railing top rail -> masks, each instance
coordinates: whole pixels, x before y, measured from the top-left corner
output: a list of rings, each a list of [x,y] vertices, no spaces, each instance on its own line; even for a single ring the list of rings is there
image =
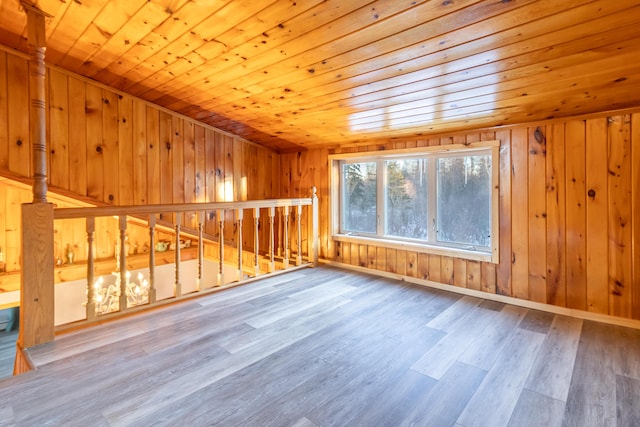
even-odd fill
[[[261,208],[279,207],[312,205],[312,198],[296,198],[292,199],[271,199],[247,201],[171,204],[138,205],[118,206],[85,207],[77,208],[56,208],[54,211],[54,219],[68,219],[109,216],[153,214],[162,213],[173,213],[191,211],[204,211]]]

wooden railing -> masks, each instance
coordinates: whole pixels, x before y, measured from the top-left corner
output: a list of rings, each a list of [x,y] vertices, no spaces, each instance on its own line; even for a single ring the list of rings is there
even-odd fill
[[[86,323],[146,308],[172,300],[191,297],[218,289],[223,286],[232,286],[263,275],[283,271],[293,267],[314,266],[318,259],[318,204],[315,187],[310,198],[260,200],[256,201],[162,205],[90,207],[84,208],[57,208],[53,210],[53,221],[84,219],[86,224],[86,262],[86,290],[85,317],[78,322]],[[97,274],[98,269],[104,271],[105,259],[96,260],[95,250],[96,219],[100,217],[117,217],[118,228],[115,255],[107,263],[114,266],[115,282],[107,286]],[[157,299],[157,251],[164,252],[170,242],[172,249],[165,254],[173,252],[173,296]],[[130,255],[127,228],[132,223],[148,227],[148,254]],[[183,292],[182,251],[189,252],[189,257],[197,262],[195,291]],[[148,278],[132,278],[127,257],[136,258],[135,265],[140,265],[140,257],[148,255]],[[205,260],[217,263],[217,275],[205,279]],[[243,231],[252,227],[252,242],[243,247]],[[192,226],[184,229],[182,225],[184,213],[189,213],[194,219]],[[232,244],[225,234],[229,229],[229,220],[233,224],[235,238]],[[208,226],[208,230],[218,230],[215,234],[205,234],[205,224],[213,221],[217,227]],[[23,218],[23,228],[39,227],[27,218]],[[158,233],[172,236],[171,241],[158,242]],[[183,249],[185,241],[194,242],[190,249]],[[49,302],[40,301],[46,312]],[[234,265],[230,271],[228,266],[230,259]],[[227,213],[233,213],[233,220],[228,219]],[[47,268],[53,268],[53,263],[48,263]],[[253,220],[247,228],[249,217]],[[29,331],[21,331],[28,337]]]

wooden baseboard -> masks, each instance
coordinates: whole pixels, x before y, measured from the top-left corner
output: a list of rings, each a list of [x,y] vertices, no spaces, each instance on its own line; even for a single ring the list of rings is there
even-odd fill
[[[377,270],[367,268],[328,260],[320,260],[321,263],[346,269],[413,283],[419,285],[437,289],[509,304],[522,307],[581,319],[588,320],[636,329],[640,329],[640,320],[631,319],[573,309],[520,299],[508,296],[493,294],[475,290],[442,284],[428,280]]]

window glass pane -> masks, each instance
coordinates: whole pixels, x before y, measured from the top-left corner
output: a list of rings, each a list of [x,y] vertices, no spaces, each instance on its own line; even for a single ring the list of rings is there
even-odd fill
[[[347,163],[343,164],[342,173],[342,180],[344,184],[343,201],[344,208],[342,213],[343,217],[344,231],[376,233],[376,208],[377,204],[376,187],[376,162],[361,162],[359,163]]]
[[[421,239],[427,239],[427,159],[402,159],[400,160],[389,160],[384,162],[386,173],[385,202],[385,234],[392,236]]]
[[[438,158],[437,165],[437,241],[476,246],[490,247],[491,213],[491,154],[445,157]]]

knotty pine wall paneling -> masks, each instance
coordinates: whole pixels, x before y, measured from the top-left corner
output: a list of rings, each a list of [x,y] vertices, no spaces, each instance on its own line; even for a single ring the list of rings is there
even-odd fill
[[[0,169],[8,169],[8,142],[9,138],[8,127],[9,118],[8,113],[8,90],[7,55],[4,51],[0,51],[0,147],[5,147],[4,149],[0,149]]]
[[[547,147],[546,142],[547,128],[544,126],[528,127],[527,135],[528,141],[528,188],[525,192],[528,196],[528,263],[529,287],[528,294],[530,300],[538,302],[546,302],[547,298],[546,267],[547,260],[546,253],[547,246],[546,233],[547,224],[546,201],[546,153]]]
[[[423,140],[378,143],[374,145],[321,149],[281,154],[282,169],[280,175],[282,197],[299,197],[314,184],[320,191],[320,255],[324,258],[347,264],[427,279],[435,282],[620,317],[640,319],[640,215],[637,215],[640,189],[640,110],[629,114],[614,113],[545,123],[534,123],[488,132],[468,132],[463,134],[434,136]],[[465,260],[453,257],[385,248],[378,245],[332,241],[328,227],[329,215],[328,154],[440,145],[491,139],[501,140],[499,178],[500,258],[498,264]]]
[[[631,205],[631,115],[612,116],[609,121],[608,150],[608,189],[609,201],[608,205],[609,245],[608,267],[609,273],[609,304],[612,314],[623,317],[630,317],[632,312],[632,275],[631,254],[632,246]]]
[[[566,230],[565,226],[566,208],[564,201],[566,197],[565,174],[565,128],[563,124],[555,124],[547,126],[546,139],[547,143],[546,156],[546,268],[546,288],[547,292],[546,299],[550,304],[562,306],[566,306],[566,256],[565,252],[566,242]],[[502,252],[500,265],[502,265]]]
[[[588,309],[603,313],[608,310],[608,300],[601,297],[607,293],[608,283],[608,269],[602,267],[607,265],[609,246],[600,243],[608,240],[608,223],[604,220],[608,215],[608,165],[606,160],[608,155],[607,138],[608,127],[607,117],[590,120],[586,123],[586,147],[586,186],[587,190],[586,209],[586,302]]]
[[[48,75],[49,83],[48,98],[49,110],[49,119],[48,123],[54,122],[58,125],[54,127],[47,126],[48,135],[49,149],[50,154],[48,168],[51,174],[51,185],[63,188],[69,188],[70,183],[69,170],[69,120],[69,93],[68,80],[67,76],[56,70],[49,70]]]
[[[48,132],[48,177],[51,190],[100,204],[124,205],[218,201],[277,197],[279,190],[279,178],[275,172],[279,169],[280,159],[277,153],[122,93],[59,69],[48,67],[46,83]],[[4,177],[30,178],[30,170],[28,61],[24,55],[0,50],[0,171]],[[0,243],[9,269],[14,270],[19,267],[19,216],[9,208],[31,200],[27,192],[3,189]],[[107,217],[96,222],[96,256],[113,257],[118,230]],[[77,259],[82,260],[85,239],[84,224],[69,222],[68,233],[58,238],[59,246],[78,245]],[[237,234],[233,212],[226,212],[225,240],[235,245]],[[244,247],[253,248],[252,219],[247,210],[245,220]],[[210,236],[217,233],[216,219],[207,215],[205,230]],[[128,230],[131,246],[138,240],[140,247],[147,237],[143,232],[139,237],[133,229]],[[188,213],[183,219],[183,227],[194,229],[197,224],[195,216]],[[266,236],[260,246],[266,251],[268,241]],[[265,211],[261,223],[269,224]]]
[[[134,179],[135,170],[139,167],[134,161],[134,155],[133,100],[130,96],[118,96],[118,115],[117,119],[118,125],[118,136],[117,140],[118,152],[118,158],[117,167],[119,171],[118,188],[117,192],[118,196],[117,203],[121,205],[134,205],[134,192],[132,186]]]
[[[184,187],[183,192],[184,202],[189,203],[193,203],[197,202],[197,196],[195,186],[195,125],[188,121],[184,121],[183,126],[183,151],[182,153],[183,159]],[[184,226],[193,229],[197,229],[197,220],[195,212],[185,212],[184,219]]]
[[[87,195],[87,138],[86,90],[86,86],[84,81],[69,76],[68,81],[68,103],[69,107],[68,116],[68,129],[70,129],[68,142],[69,164],[68,175],[69,173],[69,185],[68,189],[73,193],[83,195]],[[63,126],[64,122],[55,122]],[[64,121],[64,117],[59,119]],[[49,130],[52,127],[48,125]]]
[[[566,210],[566,254],[567,270],[566,274],[567,292],[567,307],[583,310],[588,309],[586,302],[586,267],[587,263],[586,256],[586,183],[586,145],[585,122],[581,120],[572,120],[565,123],[565,148],[566,152],[565,173],[566,198],[565,202]],[[602,299],[603,295],[597,297]]]
[[[640,224],[639,214],[640,210],[640,114],[633,114],[631,117],[631,154],[631,203],[632,221],[631,226],[633,231],[632,264],[633,274],[632,283],[634,284],[632,294],[632,307],[633,313],[632,317],[636,318],[640,317]]]
[[[7,124],[8,138],[7,142],[8,156],[8,170],[22,176],[29,176],[31,171],[31,148],[29,130],[29,111],[28,64],[27,59],[7,54],[6,69],[2,70],[6,76],[7,88]]]

